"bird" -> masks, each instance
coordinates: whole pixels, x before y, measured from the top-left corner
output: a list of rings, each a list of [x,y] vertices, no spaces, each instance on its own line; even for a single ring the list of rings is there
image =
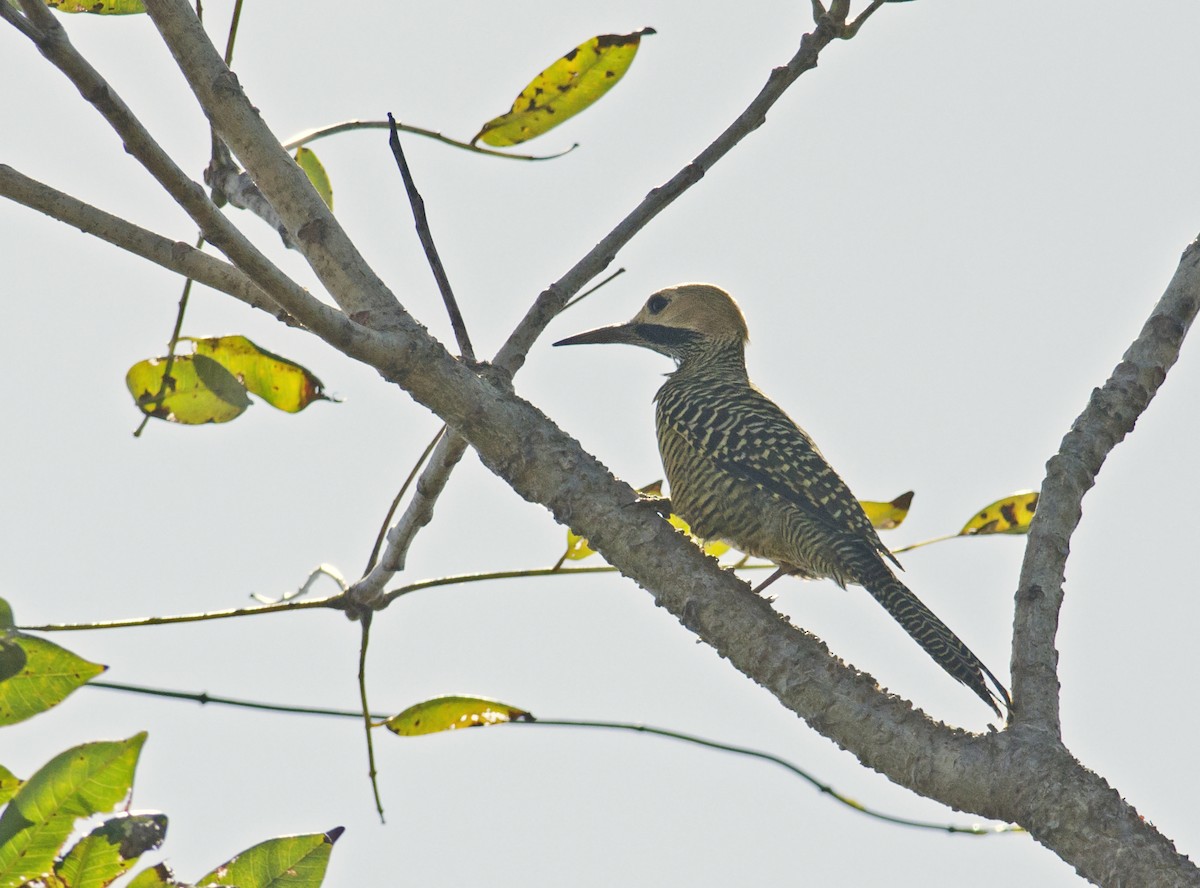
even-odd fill
[[[725,541],[741,552],[772,561],[779,569],[754,591],[759,592],[781,575],[833,580],[840,586],[861,585],[947,673],[972,690],[1001,718],[1000,702],[1012,713],[1009,692],[959,637],[898,579],[891,567],[903,568],[881,540],[856,498],[804,430],[750,381],[744,360],[749,331],[740,307],[728,293],[713,284],[685,283],[654,292],[631,321],[561,339],[554,346],[616,343],[642,347],[672,358],[677,366],[654,396],[657,438],[669,489],[669,509],[684,519],[699,539]]]

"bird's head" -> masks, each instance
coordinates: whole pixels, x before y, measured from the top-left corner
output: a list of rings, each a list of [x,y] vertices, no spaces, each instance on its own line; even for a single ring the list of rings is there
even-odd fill
[[[555,342],[555,346],[580,344],[619,343],[641,346],[682,361],[691,355],[708,351],[714,348],[733,347],[740,351],[748,339],[748,330],[740,308],[730,295],[718,287],[709,284],[689,283],[663,289],[653,294],[633,319],[627,323],[597,329]]]

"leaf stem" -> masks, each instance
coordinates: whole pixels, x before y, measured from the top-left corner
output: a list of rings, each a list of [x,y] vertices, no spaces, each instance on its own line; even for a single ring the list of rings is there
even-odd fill
[[[555,159],[564,156],[579,147],[578,142],[558,153],[540,156],[509,153],[468,144],[445,136],[438,132],[410,125],[396,123],[396,127],[401,131],[429,138],[457,148],[475,153],[513,160],[536,162]],[[321,138],[345,132],[366,129],[390,129],[389,121],[350,120],[335,124],[300,132],[283,143],[283,148],[289,151]]]
[[[367,611],[361,616],[361,640],[357,675],[361,706],[360,716],[363,718],[369,768],[368,774],[372,789],[376,808],[382,824],[386,822],[377,777],[372,730],[373,724],[368,702],[366,678],[366,663],[373,612]]]

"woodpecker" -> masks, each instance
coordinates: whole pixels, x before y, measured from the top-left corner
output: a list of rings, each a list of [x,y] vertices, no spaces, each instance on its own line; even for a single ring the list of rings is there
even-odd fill
[[[655,395],[658,444],[670,490],[670,506],[702,540],[724,540],[741,552],[769,560],[779,568],[756,592],[781,575],[832,579],[843,588],[849,584],[863,586],[944,670],[971,689],[1001,717],[1000,702],[1011,712],[1012,704],[1007,690],[959,638],[895,576],[888,562],[901,566],[879,538],[859,503],[804,430],[750,382],[744,361],[748,330],[742,311],[730,295],[714,285],[692,283],[654,292],[632,321],[572,336],[553,345],[620,343],[644,347],[674,359],[677,367]]]

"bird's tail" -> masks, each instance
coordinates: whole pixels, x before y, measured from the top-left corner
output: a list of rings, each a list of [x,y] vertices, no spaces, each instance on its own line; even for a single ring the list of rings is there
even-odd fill
[[[1000,716],[1005,717],[997,704],[1002,701],[1008,713],[1012,712],[1012,703],[1008,692],[992,673],[960,639],[922,602],[881,563],[879,575],[863,585],[919,645],[950,675],[970,688]],[[987,676],[995,690],[984,681]]]

